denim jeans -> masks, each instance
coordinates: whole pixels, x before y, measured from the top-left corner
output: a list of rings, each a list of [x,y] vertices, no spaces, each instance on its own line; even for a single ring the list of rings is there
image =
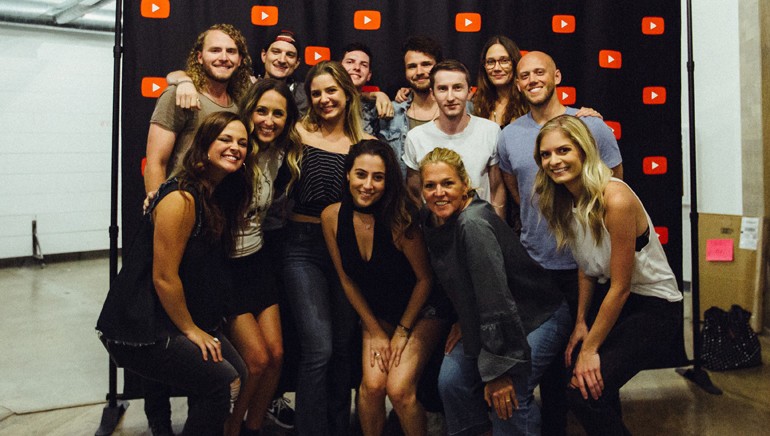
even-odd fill
[[[571,372],[565,367],[563,358],[559,357],[553,360],[550,366],[542,376],[540,386],[542,429],[542,436],[566,436],[568,404],[565,387],[568,383]],[[566,298],[572,320],[576,319],[577,307],[578,281],[578,270],[573,268],[568,270],[547,270],[558,289]],[[567,342],[565,340],[563,348],[560,352],[560,357],[566,348]],[[574,326],[574,321],[570,326],[570,332]]]
[[[350,412],[352,340],[354,336],[355,312],[345,296],[328,252],[319,224],[289,222],[286,230],[283,250],[284,262],[283,272],[286,295],[294,318],[300,342],[300,361],[297,379],[295,424],[298,435],[343,435],[348,433]]]
[[[244,381],[247,373],[245,365],[238,354],[227,339],[221,334],[216,334],[220,341],[223,358],[223,362],[214,362],[209,355],[208,360],[203,360],[200,348],[183,335],[171,336],[168,341],[146,346],[132,346],[102,341],[116,364],[140,375],[145,378],[183,391],[188,395],[188,417],[184,427],[184,434],[209,435],[220,435],[223,431],[224,422],[229,414],[231,402],[231,383],[239,377]]]
[[[550,318],[526,337],[531,349],[531,371],[528,377],[512,377],[519,406],[509,420],[500,420],[496,413],[488,408],[483,396],[484,386],[478,371],[477,359],[464,356],[462,342],[458,342],[454,349],[443,360],[439,377],[439,389],[446,413],[447,430],[450,435],[474,435],[482,433],[491,427],[494,435],[540,435],[540,410],[535,401],[533,392],[544,372],[555,358],[559,357],[571,331],[571,319],[567,305],[564,301]]]

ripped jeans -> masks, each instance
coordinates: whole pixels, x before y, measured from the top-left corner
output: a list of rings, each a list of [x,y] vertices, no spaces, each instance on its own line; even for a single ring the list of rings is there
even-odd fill
[[[117,365],[134,372],[149,380],[181,390],[188,395],[188,417],[184,427],[184,434],[211,435],[222,435],[225,421],[229,414],[231,402],[236,398],[241,381],[245,379],[247,372],[243,361],[228,340],[221,333],[217,333],[221,346],[223,361],[215,363],[209,354],[208,360],[203,360],[200,348],[183,335],[170,336],[169,340],[145,346],[132,346],[101,340]]]

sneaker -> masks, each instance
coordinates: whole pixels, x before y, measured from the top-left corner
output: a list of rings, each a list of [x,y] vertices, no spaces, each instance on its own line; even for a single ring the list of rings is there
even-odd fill
[[[295,412],[289,405],[292,401],[282,396],[274,400],[267,411],[266,417],[268,418],[281,428],[288,429],[294,429]]]

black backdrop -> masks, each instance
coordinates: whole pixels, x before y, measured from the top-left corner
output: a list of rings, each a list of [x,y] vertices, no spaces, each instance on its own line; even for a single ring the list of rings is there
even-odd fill
[[[489,35],[506,34],[525,51],[542,50],[553,56],[563,77],[559,94],[569,105],[594,107],[615,130],[623,157],[625,177],[641,198],[657,227],[672,267],[681,284],[682,256],[682,231],[681,208],[682,185],[680,59],[680,2],[661,0],[629,1],[604,0],[543,2],[514,0],[478,1],[386,0],[307,1],[293,0],[254,2],[239,0],[131,0],[126,2],[124,33],[122,132],[122,189],[123,247],[127,247],[140,219],[144,190],[141,171],[150,116],[157,96],[164,86],[162,79],[169,71],[182,68],[196,35],[214,23],[225,22],[236,25],[245,35],[257,73],[262,73],[258,54],[268,34],[281,27],[295,30],[303,47],[302,65],[294,75],[301,80],[318,50],[304,51],[307,46],[330,48],[332,59],[339,59],[343,45],[356,40],[368,44],[374,52],[372,82],[390,95],[405,82],[400,44],[409,34],[429,34],[443,44],[445,57],[458,58],[475,73],[478,66],[479,50]],[[357,27],[379,27],[375,30],[362,30]]]

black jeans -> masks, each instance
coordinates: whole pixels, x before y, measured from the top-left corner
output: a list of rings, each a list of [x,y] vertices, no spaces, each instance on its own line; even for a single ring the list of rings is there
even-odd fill
[[[567,393],[570,406],[589,436],[600,435],[610,436],[631,434],[623,423],[619,394],[620,388],[638,372],[647,368],[658,367],[660,362],[668,362],[681,334],[682,322],[682,302],[671,302],[658,298],[631,294],[625,304],[619,317],[599,351],[604,389],[598,400],[584,400],[579,390],[568,388]],[[578,350],[572,355],[577,357]]]
[[[145,378],[183,391],[188,395],[188,417],[184,427],[184,434],[207,435],[220,435],[230,410],[231,399],[231,384],[237,379],[245,380],[247,372],[243,361],[228,340],[221,334],[216,334],[220,341],[224,361],[215,363],[210,356],[204,361],[199,347],[182,335],[171,336],[168,340],[145,346],[132,346],[102,341],[116,364]],[[167,413],[164,409],[159,414]]]

